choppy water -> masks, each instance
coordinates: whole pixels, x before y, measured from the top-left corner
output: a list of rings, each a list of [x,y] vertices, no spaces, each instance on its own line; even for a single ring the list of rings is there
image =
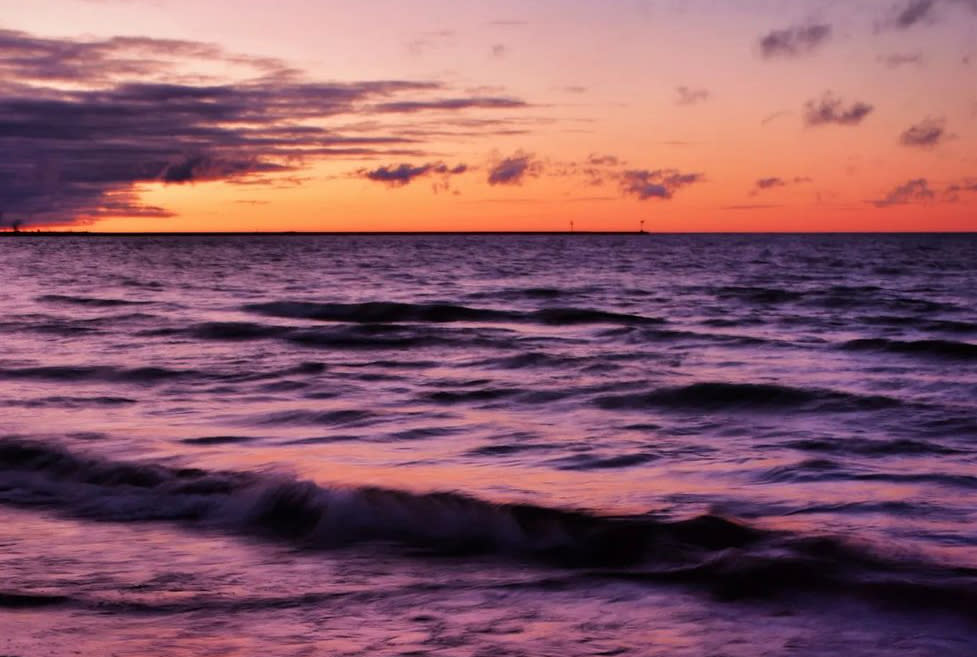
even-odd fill
[[[977,236],[305,236],[16,237],[0,240],[0,654],[307,655],[974,655],[977,640]]]

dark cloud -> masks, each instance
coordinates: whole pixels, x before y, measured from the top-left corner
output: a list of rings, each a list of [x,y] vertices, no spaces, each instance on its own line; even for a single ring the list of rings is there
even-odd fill
[[[878,24],[877,29],[886,29],[905,30],[921,24],[935,24],[946,16],[946,10],[962,10],[977,14],[977,0],[902,0],[890,8],[887,17]]]
[[[704,176],[700,173],[685,173],[672,169],[650,170],[627,170],[622,173],[620,179],[621,191],[626,195],[636,196],[639,200],[645,200],[653,198],[666,199],[671,199],[674,193],[680,189],[689,185],[704,181]]]
[[[910,0],[901,6],[892,22],[893,26],[898,29],[906,29],[924,21],[932,19],[936,4],[936,0]]]
[[[167,165],[159,175],[159,180],[168,183],[182,183],[217,180],[234,177],[255,172],[287,171],[290,167],[268,162],[259,162],[253,159],[245,160],[223,159],[203,155],[183,156],[178,160]]]
[[[542,168],[542,163],[534,159],[533,155],[519,152],[509,157],[504,158],[493,165],[489,170],[488,183],[492,185],[519,185],[527,175],[532,176],[538,175]]]
[[[366,158],[425,155],[428,135],[401,130],[386,132],[382,124],[347,135],[325,127],[324,119],[365,115],[379,105],[384,115],[430,107],[447,108],[522,107],[527,104],[515,99],[456,98],[445,101],[424,101],[425,96],[442,88],[439,83],[391,80],[334,83],[309,81],[274,60],[229,54],[212,44],[132,37],[101,40],[46,39],[8,30],[0,32],[0,205],[7,223],[46,224],[90,221],[105,216],[170,216],[166,209],[143,204],[138,198],[146,185],[222,180],[242,184],[278,184],[302,179],[294,174],[309,161],[322,158]],[[248,77],[232,81],[185,82],[179,66],[203,60],[247,71]],[[488,126],[473,126],[472,134],[493,130]]]
[[[521,100],[507,97],[472,97],[468,98],[454,98],[419,101],[403,101],[383,103],[372,106],[370,110],[381,113],[410,113],[429,110],[463,110],[476,108],[485,109],[508,109],[529,107],[527,103]]]
[[[411,165],[406,163],[395,166],[384,166],[371,170],[360,170],[358,174],[370,180],[386,183],[391,186],[403,186],[420,177],[436,174],[446,176],[463,174],[468,170],[468,165],[462,164],[451,167],[442,162],[435,162],[421,165]]]
[[[830,38],[833,29],[830,24],[812,24],[804,26],[796,26],[781,30],[775,30],[762,37],[759,42],[761,53],[765,58],[780,57],[794,57],[810,53]]]
[[[710,96],[710,92],[705,89],[696,89],[685,86],[679,86],[675,88],[678,95],[676,103],[680,105],[693,105],[707,100]]]
[[[919,147],[927,148],[936,146],[946,135],[945,130],[945,121],[941,119],[928,118],[914,125],[913,125],[902,133],[900,137],[900,143],[906,146]]]
[[[786,186],[787,183],[781,178],[777,177],[760,178],[755,182],[755,187],[760,190],[764,190],[779,187]]]
[[[807,125],[814,126],[832,123],[842,125],[857,125],[875,108],[871,105],[863,102],[855,102],[846,107],[841,100],[828,92],[823,95],[821,99],[808,101],[805,105],[804,112],[804,118]]]
[[[930,201],[935,198],[935,194],[930,188],[927,179],[921,178],[907,181],[903,184],[895,187],[882,199],[871,201],[877,207],[882,208],[914,202],[921,202]]]

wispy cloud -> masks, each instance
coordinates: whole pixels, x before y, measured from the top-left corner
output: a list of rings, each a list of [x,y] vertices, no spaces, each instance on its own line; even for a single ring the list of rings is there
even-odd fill
[[[915,202],[920,202],[931,201],[935,198],[936,194],[929,186],[927,179],[923,178],[908,181],[895,187],[884,197],[878,200],[872,201],[872,204],[879,208],[883,208]]]
[[[795,57],[811,53],[829,39],[832,33],[832,26],[828,24],[810,24],[801,26],[794,26],[786,29],[774,30],[761,38],[759,42],[761,54],[767,58],[782,57]]]
[[[778,119],[783,118],[790,115],[792,112],[785,110],[774,112],[767,115],[761,120],[761,125],[765,126]]]
[[[368,109],[380,113],[410,113],[424,111],[449,111],[473,109],[506,109],[523,108],[529,106],[526,102],[519,99],[506,97],[468,97],[466,98],[453,98],[417,101],[397,101],[377,104]]]
[[[879,55],[879,60],[889,68],[894,69],[909,65],[922,65],[924,61],[922,53],[913,53],[909,54],[901,53],[896,53],[883,56]]]
[[[413,165],[406,163],[395,166],[382,166],[372,170],[362,169],[356,173],[361,176],[370,180],[387,184],[394,187],[404,186],[418,178],[431,175],[453,176],[465,173],[468,169],[467,165],[461,164],[451,167],[442,162],[436,162],[420,165]]]
[[[801,177],[785,178],[774,176],[761,178],[756,180],[753,188],[750,193],[750,196],[755,196],[760,193],[765,191],[787,186],[812,182],[812,179],[808,177]]]
[[[626,195],[634,196],[641,200],[656,199],[671,199],[675,192],[687,186],[704,181],[704,176],[700,173],[683,173],[678,170],[673,169],[643,170],[627,170],[622,173],[620,179],[620,189]]]
[[[846,107],[842,100],[827,92],[819,99],[811,100],[806,103],[804,109],[804,119],[807,125],[814,126],[829,124],[834,124],[851,126],[858,124],[875,109],[872,105],[862,102],[854,102]]]
[[[945,127],[945,120],[936,118],[927,118],[920,122],[911,126],[902,133],[900,137],[900,143],[906,146],[928,148],[933,147],[940,143],[946,136]]]
[[[949,185],[945,191],[944,196],[947,201],[955,202],[960,200],[960,193],[977,193],[977,178],[969,178]]]
[[[701,88],[692,88],[685,86],[679,86],[675,88],[678,95],[676,100],[676,104],[681,105],[694,105],[705,101],[709,99],[710,93],[707,89]]]

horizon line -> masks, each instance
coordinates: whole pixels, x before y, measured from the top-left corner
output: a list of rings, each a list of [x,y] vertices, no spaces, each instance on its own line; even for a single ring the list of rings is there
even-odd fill
[[[977,235],[977,231],[968,230],[960,231],[954,230],[850,231],[647,231],[620,230],[590,231],[585,230],[565,231],[467,231],[463,230],[427,231],[131,231],[43,230],[0,231],[0,237],[27,237],[31,236],[50,237],[84,236],[97,237],[178,236],[285,236],[290,235],[309,236],[409,236],[468,235],[549,235],[553,236],[594,235],[802,235]]]

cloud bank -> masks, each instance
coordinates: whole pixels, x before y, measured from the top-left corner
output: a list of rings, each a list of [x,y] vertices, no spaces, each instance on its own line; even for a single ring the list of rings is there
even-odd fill
[[[390,133],[381,126],[341,132],[326,126],[340,117],[407,115],[426,110],[460,113],[470,110],[517,109],[528,105],[517,98],[473,97],[429,98],[444,89],[440,82],[405,80],[374,80],[343,82],[310,81],[278,60],[231,54],[212,44],[137,37],[121,37],[99,40],[41,38],[22,32],[0,29],[0,208],[6,224],[61,224],[90,221],[109,216],[169,217],[168,210],[140,202],[140,190],[149,184],[185,184],[217,180],[253,184],[271,183],[322,158],[365,158],[425,155],[429,135],[398,130]],[[221,63],[229,78],[218,80],[187,72],[202,62]],[[391,185],[419,175],[409,167],[373,171],[376,177],[390,176]],[[436,174],[439,163],[434,163],[424,172]],[[495,129],[476,125],[473,130]]]

